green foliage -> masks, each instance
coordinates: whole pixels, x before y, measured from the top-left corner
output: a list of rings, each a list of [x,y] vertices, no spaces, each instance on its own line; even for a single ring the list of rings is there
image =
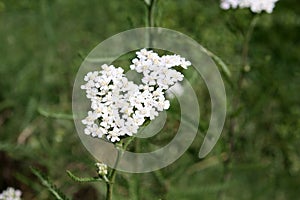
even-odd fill
[[[34,173],[45,187],[46,187],[57,200],[68,200],[68,199],[47,177],[41,173],[41,172],[34,168],[31,168],[32,173]]]
[[[97,177],[83,177],[85,178],[75,176],[73,173],[67,170],[67,173],[70,178],[77,182],[82,182],[80,183],[88,182],[92,182],[103,181],[101,178]]]
[[[70,114],[58,113],[57,112],[53,113],[47,111],[42,108],[38,108],[38,110],[39,114],[40,114],[46,117],[50,117],[58,119],[66,119],[73,120],[73,115]]]

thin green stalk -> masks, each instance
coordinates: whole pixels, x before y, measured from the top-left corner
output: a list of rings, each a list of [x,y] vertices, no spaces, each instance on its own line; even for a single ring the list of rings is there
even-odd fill
[[[245,36],[243,47],[242,58],[242,62],[244,68],[248,63],[249,46],[250,41],[255,27],[258,21],[259,17],[259,15],[255,15],[252,19],[252,21],[250,23],[249,27]]]
[[[223,61],[222,59],[207,49],[203,47],[202,48],[203,52],[204,52],[213,59],[219,68],[220,68],[224,75],[226,80],[230,85],[232,88],[233,86],[233,84],[231,80],[231,73],[228,67]]]
[[[245,72],[245,68],[248,64],[249,50],[249,44],[255,27],[259,18],[259,15],[255,15],[252,19],[250,23],[249,27],[245,36],[243,47],[242,58],[242,66],[239,77],[237,83],[236,96],[235,94],[234,105],[238,106],[237,107],[237,109],[239,109],[241,93],[242,89],[242,83],[244,79]],[[231,120],[230,130],[231,137],[230,142],[231,140],[231,146],[230,151],[233,152],[234,150],[233,134],[234,136],[237,129],[237,123],[236,119],[232,119],[234,120]]]
[[[155,23],[154,25],[154,11],[155,5],[157,0],[151,0],[150,3],[149,7],[148,5],[148,10],[147,14],[148,16],[147,18],[148,24],[150,27],[154,27]]]
[[[110,172],[107,178],[108,178],[108,181],[106,181],[107,189],[106,196],[106,200],[112,200],[113,192],[113,188],[115,180],[115,179],[117,172],[117,167],[124,152],[130,144],[134,139],[136,137],[132,136],[124,145],[122,148],[123,149],[118,150],[118,152],[115,164],[113,168]]]
[[[113,192],[113,188],[115,179],[117,172],[117,170],[116,169],[122,156],[124,152],[135,137],[131,137],[124,145],[122,149],[118,151],[117,159],[114,167],[108,176],[108,180],[106,184],[107,186],[106,200],[112,200]],[[158,0],[144,0],[144,3],[146,7],[146,15],[145,26],[148,27],[154,27],[154,12],[155,4],[156,4]],[[146,39],[146,47],[151,47],[152,45],[152,39],[151,32],[147,32]]]
[[[153,27],[155,25],[154,22],[154,9],[157,2],[157,0],[144,0],[144,4],[146,7],[145,24],[146,27]]]
[[[106,200],[112,200],[113,192],[113,188],[116,175],[117,171],[116,169],[119,163],[121,155],[121,152],[118,150],[117,158],[115,163],[114,168],[113,168],[108,176],[108,181],[106,183],[107,187]]]
[[[240,73],[237,80],[237,84],[234,97],[233,98],[233,105],[235,105],[239,110],[241,102],[240,101],[242,88],[242,84],[244,80],[245,72],[245,67],[248,67],[249,45],[250,41],[255,27],[258,21],[259,17],[259,15],[255,15],[252,19],[249,26],[244,39],[242,53],[242,64],[241,68]],[[231,116],[230,119],[228,137],[229,145],[229,149],[228,158],[225,160],[224,165],[224,174],[221,181],[224,183],[228,182],[231,178],[230,164],[232,161],[233,156],[235,149],[235,137],[237,136],[237,132],[239,129],[238,124],[239,126],[239,122],[236,116]],[[221,199],[225,199],[225,195],[224,191],[220,191],[218,195],[220,200]]]
[[[111,181],[106,183],[107,187],[106,198],[106,200],[112,200],[113,192],[113,182],[111,182],[115,180],[111,180]]]
[[[145,24],[146,27],[154,27],[155,25],[154,14],[155,6],[157,2],[157,0],[144,0],[144,3],[146,7]],[[146,45],[147,47],[151,47],[152,45],[152,40],[151,31],[148,31],[146,37]]]

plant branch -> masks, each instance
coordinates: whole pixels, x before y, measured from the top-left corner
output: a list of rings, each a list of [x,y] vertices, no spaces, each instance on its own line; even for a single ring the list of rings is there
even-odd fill
[[[95,182],[102,181],[104,180],[98,177],[78,177],[68,170],[66,171],[69,177],[73,180],[77,182]]]
[[[154,9],[157,2],[157,0],[147,0],[149,1],[144,1],[146,8],[146,26],[149,27],[153,27],[155,26],[154,21]]]
[[[144,3],[146,7],[145,24],[146,27],[154,27],[155,25],[154,14],[155,6],[158,0],[144,0]],[[146,34],[146,45],[147,47],[151,47],[152,45],[152,41],[151,30],[148,30]]]
[[[242,92],[242,86],[244,79],[245,74],[245,70],[248,65],[249,44],[255,27],[259,18],[259,15],[255,15],[252,19],[249,26],[247,31],[243,42],[242,57],[242,64],[240,72],[237,79],[237,83],[233,98],[232,104],[237,108],[237,113],[240,109],[241,100]],[[232,162],[232,158],[235,150],[235,137],[237,136],[237,132],[239,129],[238,125],[239,123],[238,118],[237,120],[236,115],[232,115],[230,118],[228,137],[229,145],[228,153],[228,157],[224,162],[224,175],[222,178],[222,182],[224,183],[229,181],[231,177],[230,164]],[[224,199],[225,195],[224,191],[220,191],[218,199]]]
[[[107,187],[106,200],[112,200],[113,192],[113,187],[116,175],[117,169],[116,169],[118,165],[120,160],[121,154],[120,150],[118,150],[117,156],[115,164],[113,168],[108,176],[108,182],[106,183]]]
[[[237,83],[237,92],[240,93],[245,74],[247,70],[247,68],[249,68],[248,58],[249,56],[249,44],[255,27],[259,18],[259,15],[255,15],[252,19],[250,23],[249,27],[246,33],[244,40],[242,54],[242,68],[241,68]]]
[[[135,137],[133,135],[123,146],[122,148],[118,150],[118,152],[115,164],[113,168],[110,172],[107,178],[109,180],[107,181],[106,182],[107,187],[106,200],[112,200],[113,192],[113,188],[115,180],[115,179],[117,172],[117,167],[124,152],[132,141],[133,141]]]

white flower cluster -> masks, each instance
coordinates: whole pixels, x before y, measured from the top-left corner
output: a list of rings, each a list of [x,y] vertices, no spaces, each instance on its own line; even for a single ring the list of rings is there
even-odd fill
[[[100,176],[104,176],[108,174],[108,168],[106,164],[102,163],[96,163],[97,171],[97,172]]]
[[[262,13],[260,12],[265,11],[268,13],[272,13],[273,10],[275,6],[275,3],[279,0],[221,0],[221,2],[220,7],[225,10],[227,10],[231,8],[236,9],[237,7],[242,8],[250,8],[251,11],[255,13]]]
[[[132,62],[133,64],[129,67],[133,70],[135,70],[139,73],[143,73],[143,77],[142,81],[145,85],[152,86],[158,85],[157,86],[162,89],[167,89],[178,81],[180,81],[183,79],[183,75],[179,72],[171,68],[176,66],[180,66],[185,69],[192,64],[184,58],[177,55],[167,55],[160,57],[152,51],[147,51],[146,49],[142,49],[141,51],[136,53],[138,58],[133,59]]]
[[[89,72],[85,77],[86,84],[80,87],[85,90],[87,98],[91,100],[91,111],[88,112],[88,116],[81,122],[87,127],[84,129],[85,134],[100,138],[105,135],[107,139],[113,142],[119,141],[122,136],[131,136],[137,133],[139,127],[148,119],[153,120],[162,111],[168,109],[170,105],[169,101],[165,99],[165,91],[171,86],[178,82],[183,80],[183,75],[171,67],[180,66],[185,69],[192,64],[178,55],[166,55],[161,57],[156,53],[143,49],[140,51],[136,52],[137,58],[133,59],[130,69],[143,74],[142,84],[138,85],[126,78],[122,68],[117,68],[112,65],[109,66],[105,64],[101,66],[102,71]]]
[[[22,192],[20,190],[12,188],[13,187],[8,187],[7,189],[3,191],[0,195],[0,200],[21,200],[21,196]]]

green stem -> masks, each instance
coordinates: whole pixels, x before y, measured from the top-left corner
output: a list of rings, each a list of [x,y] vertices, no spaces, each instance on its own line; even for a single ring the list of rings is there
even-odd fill
[[[112,200],[113,192],[113,188],[116,175],[117,171],[116,169],[119,163],[120,159],[124,152],[135,137],[131,137],[123,147],[121,151],[118,151],[117,159],[114,167],[108,176],[108,180],[106,184],[107,186],[106,200]],[[145,0],[144,2],[146,7],[146,18],[145,23],[146,27],[153,27],[154,25],[154,8],[157,1],[158,0],[150,0],[148,5]],[[147,37],[146,46],[148,47],[152,46],[152,41],[151,32],[147,32],[146,39]]]
[[[153,27],[155,26],[154,19],[154,12],[155,6],[157,2],[157,0],[149,0],[149,3],[147,3],[144,1],[146,8],[145,26],[148,27]],[[151,47],[152,46],[152,42],[151,29],[150,31],[145,34],[147,34],[146,37],[146,45],[147,47]]]
[[[108,182],[106,183],[107,187],[106,200],[112,200],[113,192],[113,183],[112,182]]]
[[[113,188],[115,180],[115,179],[117,172],[117,167],[124,152],[135,137],[133,136],[129,138],[129,139],[125,144],[122,149],[118,150],[118,152],[116,160],[114,167],[110,172],[107,178],[108,180],[107,182],[106,180],[107,189],[106,196],[106,200],[112,200],[113,192]]]
[[[144,3],[146,7],[146,14],[145,23],[146,27],[153,27],[155,25],[154,22],[154,8],[157,2],[157,0],[149,0],[148,2],[144,1]]]
[[[255,15],[252,19],[250,23],[249,27],[245,36],[243,47],[242,56],[242,64],[243,66],[241,67],[246,67],[244,66],[248,65],[248,60],[249,48],[249,44],[255,27],[259,18],[259,15]],[[242,71],[244,71],[243,68]]]
[[[116,175],[117,169],[116,171],[117,165],[118,165],[120,160],[121,154],[120,150],[118,150],[117,158],[115,163],[114,168],[113,168],[108,176],[108,181],[106,183],[107,187],[106,200],[112,200],[113,192],[113,188]]]
[[[147,10],[148,10],[147,14],[148,16],[147,18],[148,24],[150,27],[154,27],[154,9],[156,2],[156,0],[151,0]]]
[[[203,47],[202,48],[203,52],[204,52],[209,56],[215,61],[217,65],[221,70],[225,76],[226,81],[231,85],[229,86],[233,86],[233,84],[231,80],[231,73],[228,67],[223,61],[222,59],[207,49]]]
[[[244,79],[245,73],[246,72],[245,69],[249,63],[248,64],[249,50],[249,44],[255,27],[259,18],[259,15],[255,15],[252,19],[250,23],[249,27],[245,36],[242,53],[242,68],[241,68],[237,83],[237,98],[239,98],[241,94],[242,83]],[[238,101],[237,104],[235,105],[238,105]]]
[[[245,73],[245,68],[248,64],[249,48],[249,44],[255,27],[259,18],[259,15],[255,15],[252,19],[249,26],[244,39],[242,53],[242,67],[238,76],[237,83],[237,85],[233,99],[233,105],[238,109],[240,109],[240,104],[241,104],[240,100],[242,93],[242,84],[244,79]],[[230,118],[229,129],[228,137],[229,145],[229,149],[228,158],[225,160],[224,165],[224,174],[222,178],[222,183],[228,182],[231,178],[230,164],[232,161],[233,156],[235,151],[235,138],[237,135],[237,130],[239,130],[238,126],[239,122],[235,115]],[[220,191],[219,195],[219,199],[224,199],[225,195],[224,191]]]
[[[237,82],[237,86],[236,93],[234,100],[234,105],[238,107],[236,108],[239,109],[241,93],[242,89],[242,83],[244,79],[245,72],[244,67],[248,65],[249,48],[249,44],[255,27],[259,18],[259,15],[255,15],[252,19],[250,23],[249,27],[245,36],[243,47],[242,56],[242,66],[239,77]],[[236,130],[238,130],[237,125],[238,124],[236,119],[232,119],[231,121],[230,128],[230,152],[233,153],[234,149],[234,137],[232,136],[236,135]]]

